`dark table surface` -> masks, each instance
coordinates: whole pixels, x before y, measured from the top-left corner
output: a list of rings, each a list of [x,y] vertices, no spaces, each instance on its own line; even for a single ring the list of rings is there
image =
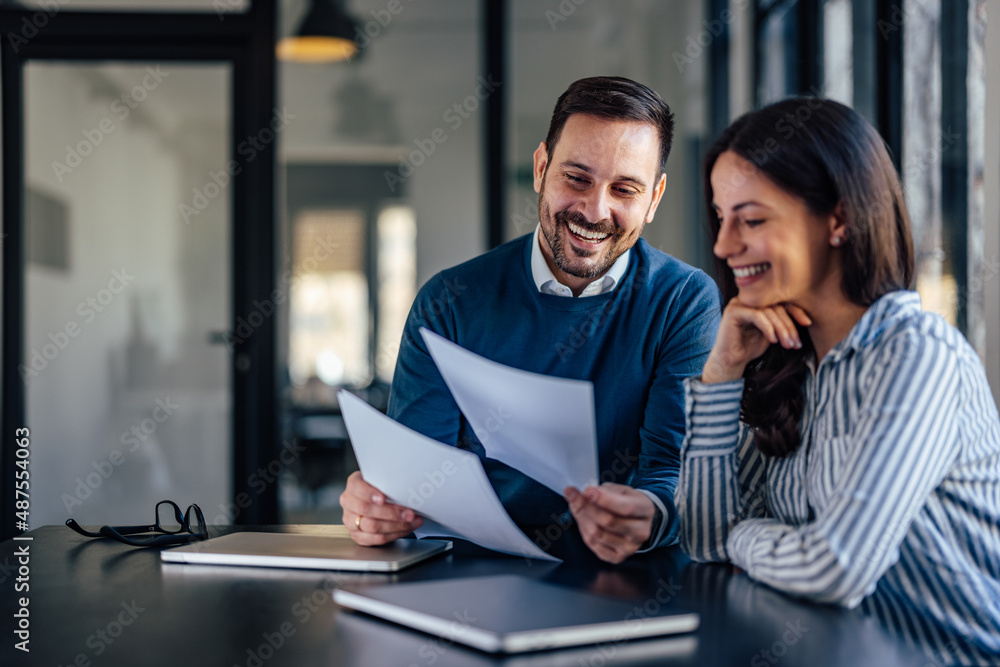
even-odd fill
[[[442,667],[456,665],[564,665],[568,666],[639,665],[811,665],[863,665],[921,667],[940,663],[885,631],[876,620],[861,613],[795,600],[756,583],[726,565],[690,563],[679,549],[667,549],[633,558],[621,566],[610,566],[584,557],[557,564],[499,555],[460,541],[452,552],[395,574],[352,574],[335,572],[163,564],[156,549],[134,548],[108,540],[83,538],[64,526],[45,526],[25,534],[33,539],[0,543],[0,613],[4,619],[0,665],[99,665],[275,667],[285,665]],[[519,574],[632,601],[650,614],[665,604],[683,606],[701,613],[701,629],[690,635],[615,643],[507,657],[494,656],[341,609],[331,599],[332,589],[383,583],[502,574]],[[14,612],[21,597],[29,597],[30,655],[15,649]],[[335,535],[346,533],[338,526],[280,526],[241,529]],[[16,553],[29,545],[27,582]],[[15,592],[18,578],[29,585],[29,591]],[[238,529],[213,527],[212,536]]]

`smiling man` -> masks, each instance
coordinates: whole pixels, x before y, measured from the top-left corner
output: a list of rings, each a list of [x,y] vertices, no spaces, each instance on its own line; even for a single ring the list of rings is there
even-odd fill
[[[682,379],[699,374],[713,344],[719,321],[718,289],[707,275],[653,248],[640,237],[644,226],[652,221],[666,186],[665,166],[673,134],[673,117],[667,105],[648,87],[619,77],[595,77],[574,82],[557,102],[547,136],[533,155],[534,188],[539,194],[539,224],[535,231],[434,277],[419,291],[404,330],[390,398],[388,416],[432,438],[478,453],[500,499],[516,523],[540,546],[558,552],[563,539],[578,537],[602,560],[618,563],[634,553],[676,542],[677,524],[673,498],[684,431]],[[584,489],[567,488],[561,497],[515,470],[489,458],[446,387],[418,332],[423,326],[493,361],[533,372],[594,382],[600,485]],[[379,545],[405,535],[423,524],[415,511],[389,503],[383,494],[354,472],[341,499],[345,522],[357,544]]]

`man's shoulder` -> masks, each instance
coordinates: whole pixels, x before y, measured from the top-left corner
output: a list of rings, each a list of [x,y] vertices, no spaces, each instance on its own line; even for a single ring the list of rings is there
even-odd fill
[[[525,245],[532,236],[528,235],[517,238],[475,257],[434,274],[420,289],[417,298],[418,303],[429,299],[433,301],[445,296],[448,303],[458,303],[456,297],[468,293],[495,295],[499,290],[501,284],[512,279],[518,271],[523,271]]]
[[[531,238],[530,234],[514,239],[475,257],[439,272],[431,279],[453,279],[459,277],[463,278],[473,276],[479,281],[512,269],[520,269],[523,264],[525,245]]]
[[[636,280],[637,292],[643,300],[642,306],[646,308],[652,321],[662,323],[662,340],[670,342],[665,349],[676,349],[677,344],[692,346],[706,358],[715,340],[721,314],[720,293],[716,284],[705,272],[653,247],[643,240]]]
[[[637,279],[649,285],[654,291],[679,289],[701,293],[715,293],[719,290],[711,277],[699,268],[690,265],[663,251],[654,247],[641,237],[634,247],[640,259],[640,265]]]

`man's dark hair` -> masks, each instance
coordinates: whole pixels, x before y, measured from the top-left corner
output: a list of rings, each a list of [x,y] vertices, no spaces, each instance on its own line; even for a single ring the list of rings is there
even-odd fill
[[[668,105],[652,89],[624,77],[591,77],[574,81],[559,98],[552,115],[546,140],[547,152],[550,163],[563,127],[572,114],[585,114],[609,120],[639,121],[656,127],[660,139],[659,168],[658,176],[664,172],[672,143],[673,131],[673,115]]]

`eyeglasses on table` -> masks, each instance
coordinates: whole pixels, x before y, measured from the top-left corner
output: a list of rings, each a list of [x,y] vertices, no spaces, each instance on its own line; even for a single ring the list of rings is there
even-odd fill
[[[97,533],[83,529],[72,517],[66,521],[66,525],[83,536],[95,538],[109,538],[131,546],[148,547],[177,545],[208,539],[207,526],[203,512],[197,504],[191,504],[183,514],[176,503],[170,500],[164,500],[157,503],[155,511],[155,523],[151,525],[127,526],[102,526]]]

